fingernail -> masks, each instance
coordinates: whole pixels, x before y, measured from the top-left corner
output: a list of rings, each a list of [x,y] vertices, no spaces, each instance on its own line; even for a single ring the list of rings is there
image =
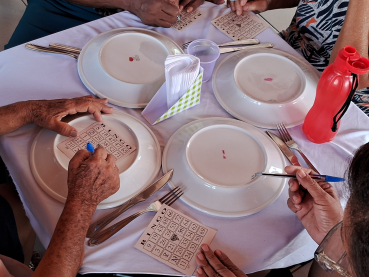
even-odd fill
[[[197,273],[202,274],[203,274],[203,270],[199,267],[197,270]]]
[[[296,210],[297,209],[300,209],[301,206],[299,205],[295,205]]]
[[[297,203],[296,202],[298,201],[298,197],[297,196],[293,196],[293,202]]]
[[[219,250],[215,250],[215,252],[214,252],[217,256],[221,256],[222,254],[223,253]]]
[[[77,131],[75,130],[73,130],[70,135],[72,137],[76,137],[77,135]]]
[[[205,251],[209,251],[209,247],[205,244],[201,246],[202,250]]]
[[[204,257],[202,253],[199,253],[197,256],[199,260],[204,260]]]
[[[302,170],[299,170],[297,174],[300,178],[305,178],[306,177],[306,173]]]
[[[193,8],[191,7],[190,6],[187,10],[188,14],[190,12],[192,12]]]

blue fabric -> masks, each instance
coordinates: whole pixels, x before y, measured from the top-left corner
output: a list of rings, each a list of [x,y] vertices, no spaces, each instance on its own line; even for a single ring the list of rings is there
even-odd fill
[[[39,38],[48,35],[98,19],[102,17],[99,13],[92,8],[76,5],[63,0],[28,0],[28,5],[24,13],[9,42],[4,48],[7,49]]]

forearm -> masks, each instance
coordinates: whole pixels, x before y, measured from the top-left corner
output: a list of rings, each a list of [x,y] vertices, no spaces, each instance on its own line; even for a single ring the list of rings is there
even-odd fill
[[[130,11],[130,1],[128,0],[68,0],[68,2],[84,6],[96,8],[119,8]]]
[[[96,207],[81,207],[80,203],[75,203],[67,201],[56,227],[50,243],[44,256],[37,268],[33,276],[33,277],[56,276],[61,277],[72,276],[76,276],[83,260],[84,252],[84,240],[94,212]]]
[[[266,2],[268,2],[268,10],[278,9],[289,8],[296,7],[299,3],[301,1],[297,0],[271,0]]]
[[[363,57],[368,58],[369,34],[369,1],[365,0],[350,0],[347,12],[344,23],[334,47],[330,59],[330,63],[334,62],[334,61],[339,50],[346,46],[353,46]],[[365,74],[360,76],[359,88],[369,87],[369,74]]]
[[[0,107],[0,117],[2,121],[2,124],[0,124],[0,135],[6,134],[11,132],[31,122],[32,122],[32,110],[36,101],[28,101],[26,102],[19,102],[12,104],[6,106]]]

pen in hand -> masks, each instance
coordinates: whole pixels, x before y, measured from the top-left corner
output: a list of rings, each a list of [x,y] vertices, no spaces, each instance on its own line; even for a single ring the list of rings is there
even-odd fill
[[[95,152],[93,145],[89,142],[88,142],[86,147],[88,151],[92,153],[93,154],[94,154],[94,150]]]
[[[311,178],[316,180],[319,182],[342,182],[347,180],[343,178],[326,175],[321,175],[313,174],[309,176],[311,177]],[[292,178],[296,178],[296,175],[288,174],[269,173],[257,172],[252,178],[252,179],[256,178],[258,176],[266,176],[277,177]]]

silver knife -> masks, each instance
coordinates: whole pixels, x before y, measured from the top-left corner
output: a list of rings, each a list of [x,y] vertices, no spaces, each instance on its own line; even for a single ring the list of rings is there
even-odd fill
[[[86,237],[89,238],[99,232],[107,225],[111,222],[121,214],[136,204],[141,202],[149,198],[153,194],[164,186],[171,178],[173,174],[173,169],[172,169],[159,179],[143,191],[138,194],[123,204],[117,209],[89,226]]]
[[[221,44],[218,44],[219,47],[226,46],[243,45],[251,45],[258,44],[261,42],[257,39],[246,39],[244,40],[234,41]]]
[[[280,138],[276,135],[267,131],[266,130],[267,135],[274,141],[282,152],[291,163],[291,164],[296,166],[300,166],[300,164],[296,156]]]
[[[252,45],[241,47],[234,47],[220,48],[220,52],[221,54],[226,53],[238,51],[247,49],[262,48],[272,48],[275,46],[271,43],[266,43],[262,44]]]

